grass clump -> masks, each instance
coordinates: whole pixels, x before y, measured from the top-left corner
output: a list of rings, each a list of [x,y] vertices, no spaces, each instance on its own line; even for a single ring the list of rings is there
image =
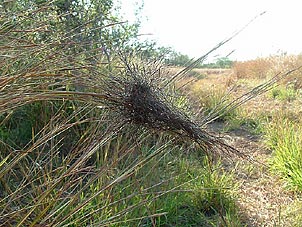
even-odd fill
[[[302,165],[302,130],[301,125],[287,118],[283,117],[278,117],[266,126],[265,132],[266,130],[266,144],[271,148],[273,152],[273,156],[271,162],[271,166],[272,170],[278,173],[281,177],[285,179],[288,184],[289,188],[300,191],[302,190],[302,171],[301,173]]]
[[[226,173],[222,170],[220,164],[211,165],[210,166],[206,158],[199,158],[199,161],[183,157],[186,159],[178,159],[178,163],[175,171],[179,172],[181,177],[175,180],[183,183],[184,179],[186,183],[182,188],[183,192],[175,194],[171,197],[160,201],[162,209],[168,211],[166,215],[159,218],[158,219],[159,226],[215,226],[219,225],[228,226],[242,226],[240,219],[239,210],[235,203],[236,197],[236,183],[234,182],[232,174]]]
[[[287,215],[290,221],[290,226],[297,227],[301,226],[302,220],[302,204],[301,200],[299,201],[297,201],[290,205],[286,211],[286,215]]]
[[[227,88],[221,84],[217,85],[202,79],[193,84],[191,89],[192,91],[192,96],[196,98],[199,104],[202,109],[202,113],[210,119],[216,121],[224,121],[236,115],[237,110],[233,109],[229,111],[223,111],[226,103],[230,102],[231,98],[228,93]]]
[[[258,113],[256,117],[248,113],[244,108],[245,107],[240,107],[225,109],[226,103],[232,103],[231,95],[234,95],[231,90],[227,91],[225,87],[212,85],[208,87],[202,87],[197,90],[196,85],[192,88],[196,88],[194,95],[198,97],[200,103],[203,109],[203,114],[210,116],[214,113],[216,114],[212,119],[217,122],[221,122],[224,123],[223,131],[225,132],[240,129],[245,129],[253,134],[258,135],[262,133],[263,129],[263,123],[265,120],[265,116],[260,116]]]
[[[253,135],[260,135],[264,133],[264,125],[267,120],[265,115],[259,114],[251,116],[251,114],[247,113],[247,111],[242,108],[237,108],[235,114],[227,118],[224,126],[223,131],[228,132],[228,131],[245,130],[252,134]]]
[[[295,100],[300,97],[301,94],[300,94],[299,90],[297,90],[292,86],[286,86],[288,87],[282,86],[277,86],[270,91],[269,96],[270,96],[275,99],[277,99],[281,101],[286,101],[291,102]]]

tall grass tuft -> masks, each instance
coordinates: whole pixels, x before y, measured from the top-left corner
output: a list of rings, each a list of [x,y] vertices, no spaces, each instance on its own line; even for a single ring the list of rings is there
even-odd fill
[[[271,163],[272,168],[275,172],[279,173],[281,177],[285,179],[288,184],[289,188],[302,191],[302,175],[301,171],[302,165],[302,141],[301,126],[293,121],[285,117],[280,116],[269,124],[266,129],[266,142],[268,146],[272,149],[273,153],[273,157]]]

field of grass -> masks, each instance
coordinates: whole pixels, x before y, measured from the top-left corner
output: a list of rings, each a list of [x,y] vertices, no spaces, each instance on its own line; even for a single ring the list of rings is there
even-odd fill
[[[129,226],[177,226],[181,227],[206,226],[302,226],[302,135],[301,131],[302,95],[302,71],[298,70],[288,73],[302,64],[301,56],[277,56],[245,62],[236,62],[231,69],[186,69],[176,77],[181,68],[169,68],[156,61],[143,59],[137,52],[119,46],[113,49],[112,38],[108,41],[92,40],[82,42],[83,37],[93,34],[97,31],[115,35],[121,30],[105,30],[120,24],[109,19],[103,26],[92,27],[91,20],[67,32],[64,24],[69,16],[53,8],[65,5],[48,5],[42,1],[26,7],[27,11],[10,12],[8,5],[15,3],[8,1],[1,9],[6,16],[0,16],[0,226],[36,227]]]
[[[239,187],[237,191],[237,203],[244,214],[242,222],[249,226],[301,226],[301,183],[302,163],[301,124],[302,100],[300,83],[302,72],[298,71],[283,78],[268,92],[251,100],[233,111],[223,115],[209,126],[213,129],[227,135],[226,139],[237,148],[249,156],[253,161],[233,159],[233,163],[227,160],[222,161],[225,166],[224,171],[232,170]],[[231,72],[218,75],[212,74],[194,82],[189,86],[190,94],[194,96],[194,100],[208,110],[212,110],[227,92],[232,88],[231,97],[235,98],[266,80],[279,73],[287,70],[291,67],[295,68],[302,64],[300,56],[275,56],[268,59],[259,59],[252,61],[235,63]],[[278,62],[279,68],[272,67]]]

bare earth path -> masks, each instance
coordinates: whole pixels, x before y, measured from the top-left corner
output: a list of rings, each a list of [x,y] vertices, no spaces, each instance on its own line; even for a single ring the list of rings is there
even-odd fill
[[[271,155],[269,151],[263,146],[261,144],[260,138],[252,135],[247,131],[243,129],[237,129],[237,130],[227,133],[227,139],[229,144],[253,158],[256,162],[252,162],[245,160],[239,158],[233,161],[227,160],[224,161],[224,165],[226,169],[233,172],[237,181],[239,182],[239,193],[238,204],[242,212],[244,218],[244,222],[248,227],[265,226],[291,226],[286,214],[287,207],[294,202],[294,194],[284,190],[284,186],[279,178],[270,173],[266,164]],[[223,126],[217,126],[221,128]]]

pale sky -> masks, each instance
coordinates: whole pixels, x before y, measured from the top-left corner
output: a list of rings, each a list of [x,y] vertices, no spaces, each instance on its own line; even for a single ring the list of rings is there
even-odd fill
[[[242,60],[253,59],[257,57],[264,57],[282,52],[286,52],[290,54],[298,54],[302,53],[302,0],[297,0],[204,0],[144,0],[145,4],[141,16],[143,22],[140,33],[152,33],[144,38],[156,40],[160,45],[169,46],[182,53],[187,54],[191,57],[198,57],[202,55],[212,48],[221,41],[229,37],[244,26],[256,16],[265,11],[267,12],[259,17],[235,38],[210,56],[213,57],[217,55],[221,57],[228,55],[231,51],[236,50],[230,57],[233,60]],[[126,17],[131,19],[132,5],[142,2],[138,0],[121,0],[123,10],[127,11]]]

